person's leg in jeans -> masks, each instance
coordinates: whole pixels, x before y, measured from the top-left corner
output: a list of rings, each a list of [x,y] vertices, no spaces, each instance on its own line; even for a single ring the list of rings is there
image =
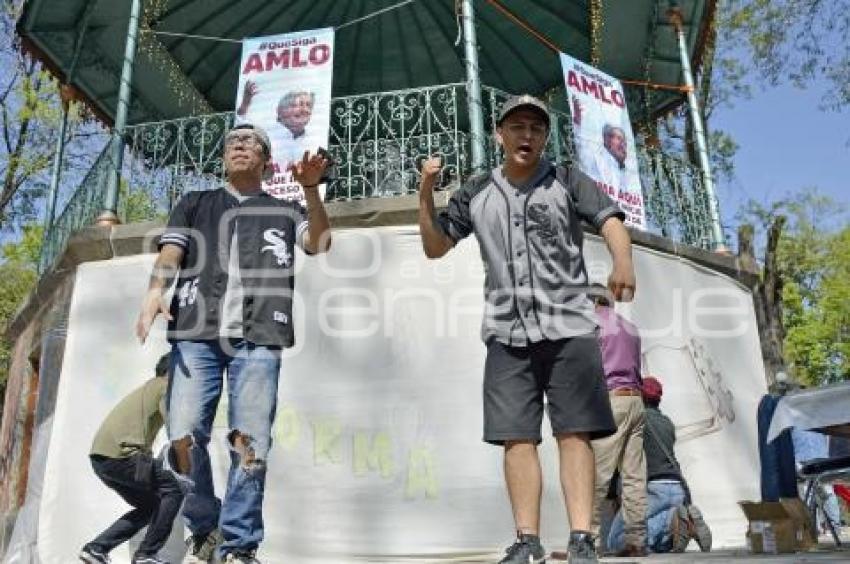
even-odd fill
[[[168,433],[177,461],[188,460],[188,475],[194,483],[192,490],[187,494],[183,511],[187,527],[196,538],[205,535],[217,529],[221,504],[214,494],[211,466],[207,449],[210,439],[213,422],[221,393],[226,360],[217,341],[175,341],[172,350],[172,365],[168,394]],[[176,469],[185,473],[185,467]]]
[[[150,518],[145,536],[137,550],[136,556],[154,556],[160,551],[167,541],[173,526],[173,522],[180,509],[184,495],[177,480],[171,472],[162,468],[161,463],[155,462],[151,487],[158,499],[157,505]]]
[[[668,481],[650,481],[647,485],[647,548],[654,552],[669,552],[672,542],[672,532],[670,528],[671,517],[678,506],[684,503],[685,495],[684,490],[678,482]],[[608,539],[608,548],[614,552],[622,550],[625,546],[625,529],[622,511],[618,511],[612,524]]]
[[[147,525],[156,508],[158,499],[150,486],[137,482],[135,478],[136,468],[136,457],[121,458],[91,457],[91,462],[96,475],[111,489],[121,496],[133,509],[122,516],[93,540],[85,545],[85,549],[94,549],[98,552],[105,554],[131,538],[140,530]]]
[[[686,495],[684,490],[680,483],[673,481],[653,481],[648,484],[649,501],[647,515],[648,546],[654,552],[669,552],[672,546],[672,540],[671,519],[677,508],[684,503]]]
[[[643,437],[645,422],[643,399],[638,396],[628,396],[623,398],[627,413],[625,424],[625,437],[620,468],[622,479],[622,507],[625,524],[625,544],[636,547],[645,547],[647,539],[647,484],[646,467]]]
[[[263,538],[264,531],[262,509],[264,494],[267,456],[271,446],[271,432],[276,410],[278,384],[281,362],[281,349],[274,347],[263,347],[240,340],[229,342],[232,349],[228,367],[228,402],[229,438],[231,450],[231,466],[221,516],[221,528],[223,540],[220,550],[222,555],[232,552],[250,552],[256,550]]]
[[[622,509],[617,511],[611,524],[606,544],[608,552],[614,553],[622,551],[625,547],[624,522]]]

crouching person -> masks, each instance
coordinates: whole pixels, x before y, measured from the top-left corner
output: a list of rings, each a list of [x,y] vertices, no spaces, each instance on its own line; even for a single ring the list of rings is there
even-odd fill
[[[647,547],[655,553],[684,552],[691,539],[696,541],[701,551],[710,551],[712,540],[711,532],[700,511],[691,501],[689,489],[674,451],[676,437],[674,424],[659,408],[663,390],[661,383],[655,377],[644,377],[642,387],[642,394],[645,410],[644,450],[646,455],[648,508],[647,513]],[[622,550],[625,545],[623,516],[621,512],[616,515],[608,537],[608,548],[616,551]]]
[[[165,417],[164,398],[167,387],[170,355],[166,354],[157,363],[154,377],[120,401],[110,412],[96,434],[90,454],[92,467],[99,478],[134,508],[122,516],[81,550],[79,559],[89,564],[109,563],[109,552],[130,539],[143,528],[147,526],[147,531],[132,560],[132,564],[166,564],[156,556],[169,537],[174,519],[179,512],[184,496],[174,474],[153,458],[151,448],[157,434],[163,426]]]

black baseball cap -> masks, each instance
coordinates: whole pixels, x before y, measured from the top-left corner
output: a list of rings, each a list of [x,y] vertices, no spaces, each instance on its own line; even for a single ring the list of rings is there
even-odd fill
[[[500,126],[506,117],[515,111],[522,109],[526,109],[534,111],[540,115],[546,123],[548,128],[550,125],[550,118],[546,104],[537,98],[528,94],[523,94],[508,98],[501,107],[496,124]]]

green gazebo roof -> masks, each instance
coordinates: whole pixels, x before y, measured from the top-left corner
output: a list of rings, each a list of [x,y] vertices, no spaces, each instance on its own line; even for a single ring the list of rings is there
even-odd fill
[[[454,0],[416,0],[337,31],[333,96],[402,89],[464,81],[463,53]],[[666,15],[670,0],[519,0],[499,0],[501,4],[570,55],[589,62],[593,45],[598,46],[600,68],[617,77],[666,84],[681,84],[681,69],[675,37]],[[76,50],[80,54],[70,81],[86,102],[105,122],[113,121],[131,0],[28,0],[17,28],[26,48],[35,54],[63,81],[67,80]],[[144,32],[141,36],[132,84],[130,124],[233,109],[241,44]],[[324,27],[336,27],[400,2],[390,0],[144,0],[143,26],[156,31],[234,39]],[[554,53],[485,0],[474,0],[482,83],[507,91],[542,94],[563,84],[558,60]],[[680,0],[691,58],[698,63],[705,34],[714,13],[714,0]],[[674,91],[651,91],[650,108],[655,113],[679,104],[683,95]],[[601,26],[590,23],[593,4],[601,6]]]

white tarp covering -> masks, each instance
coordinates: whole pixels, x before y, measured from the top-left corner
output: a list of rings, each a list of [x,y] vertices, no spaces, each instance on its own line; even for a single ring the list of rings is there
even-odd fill
[[[476,242],[466,240],[439,262],[424,259],[416,227],[336,231],[331,255],[309,258],[300,255],[295,312],[298,346],[285,354],[265,504],[266,538],[259,556],[265,562],[405,562],[412,554],[424,558],[496,553],[512,541],[513,525],[503,486],[500,449],[482,443],[481,386],[485,348],[479,340],[483,274]],[[713,529],[716,546],[743,545],[746,523],[735,502],[759,497],[755,413],[758,400],[766,389],[750,295],[734,281],[675,257],[638,248],[634,250],[638,284],[636,301],[621,310],[644,330],[644,366],[665,383],[663,407],[681,429],[677,452],[697,502]],[[86,456],[100,421],[117,401],[151,375],[157,357],[167,349],[160,320],[143,348],[134,339],[133,328],[154,256],[144,255],[79,266],[39,513],[38,550],[43,564],[68,564],[84,543],[128,508],[95,478]],[[564,550],[568,528],[557,478],[555,446],[550,437],[540,448],[545,478],[542,539],[549,550]],[[219,416],[211,448],[219,492],[227,472],[226,421]],[[587,243],[588,269],[594,279],[604,279],[610,264],[603,243],[592,237]],[[129,563],[130,551],[122,546],[112,556],[117,564]]]
[[[780,399],[770,425],[767,442],[773,441],[786,429],[793,427],[803,430],[850,424],[850,383],[845,382],[819,388],[792,393]]]

